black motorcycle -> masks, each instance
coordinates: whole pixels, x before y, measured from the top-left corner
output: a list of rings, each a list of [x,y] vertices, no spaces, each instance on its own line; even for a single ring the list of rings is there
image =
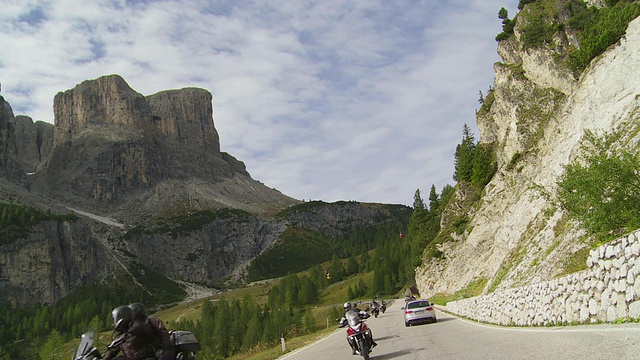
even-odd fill
[[[382,313],[385,313],[386,309],[386,302],[384,301],[381,302],[381,307],[380,309]]]
[[[193,333],[186,331],[170,331],[170,337],[175,346],[176,360],[196,360],[196,354],[200,349],[200,345]],[[72,360],[100,360],[102,357],[100,353],[93,344],[95,335],[94,331],[90,330],[82,335],[80,343],[73,356]],[[107,347],[107,350],[115,348],[122,344],[129,335],[125,333],[112,341]]]
[[[379,315],[380,311],[379,305],[375,302],[373,302],[371,306],[371,312],[374,316],[376,319]]]

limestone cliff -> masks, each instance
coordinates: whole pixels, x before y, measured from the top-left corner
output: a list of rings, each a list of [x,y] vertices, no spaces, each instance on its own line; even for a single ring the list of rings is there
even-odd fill
[[[115,216],[130,217],[132,213],[147,215],[179,211],[183,208],[194,210],[213,207],[236,207],[255,213],[275,212],[297,201],[252,179],[242,162],[220,150],[219,138],[213,122],[212,95],[204,89],[189,88],[165,91],[146,97],[136,92],[118,75],[109,75],[97,79],[84,81],[72,89],[57,94],[54,100],[54,146],[50,155],[30,179],[29,186],[32,191],[40,192],[78,208],[98,208]],[[163,190],[174,185],[183,190],[168,194]],[[158,199],[157,194],[161,192],[165,195]],[[135,212],[130,211],[132,206],[137,207]]]
[[[14,116],[11,106],[0,95],[0,146],[0,176],[7,177],[19,182],[24,181],[27,174],[35,172],[40,163],[48,156],[53,146],[53,125],[39,121],[34,123],[32,119],[26,116]]]
[[[476,116],[482,143],[495,143],[498,171],[486,187],[479,204],[466,214],[470,221],[463,234],[450,233],[451,240],[440,247],[444,255],[441,259],[428,259],[417,271],[418,286],[424,296],[440,293],[454,294],[470,284],[481,284],[485,291],[552,279],[562,273],[568,256],[589,245],[579,240],[584,233],[577,224],[570,223],[554,199],[557,180],[568,163],[576,157],[586,129],[600,135],[612,131],[621,135],[618,146],[636,146],[638,139],[637,127],[640,123],[640,60],[640,18],[631,22],[624,37],[615,45],[593,60],[586,70],[576,77],[558,61],[570,45],[575,45],[575,38],[568,30],[561,32],[543,47],[523,49],[522,28],[528,22],[528,4],[519,15],[514,34],[509,39],[499,42],[498,51],[503,61],[495,64],[494,92]],[[453,204],[463,195],[459,193],[454,196]]]

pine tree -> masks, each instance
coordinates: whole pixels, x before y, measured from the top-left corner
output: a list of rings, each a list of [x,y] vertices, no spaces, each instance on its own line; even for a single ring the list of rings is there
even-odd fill
[[[334,254],[332,258],[331,263],[330,270],[332,278],[332,282],[337,282],[343,279],[344,275],[344,268],[341,260],[340,259],[337,254]]]
[[[414,212],[416,209],[423,210],[425,209],[425,205],[423,200],[421,197],[420,190],[418,189],[416,189],[414,196],[414,200],[413,204]]]
[[[215,325],[213,335],[214,340],[215,338],[215,348],[217,353],[225,358],[230,355],[230,342],[231,338],[229,322],[231,321],[230,316],[230,309],[228,303],[222,298],[216,305],[216,309],[214,321],[215,321]]]
[[[432,184],[430,191],[429,198],[429,211],[433,213],[434,212],[438,211],[440,206],[440,200],[438,195],[436,191],[435,185]]]
[[[471,179],[471,183],[476,186],[481,188],[488,184],[495,173],[496,169],[496,164],[494,158],[493,150],[492,146],[487,144],[488,145],[480,145],[476,146],[474,156]]]
[[[347,269],[346,267],[347,276],[352,275],[358,273],[359,267],[359,265],[354,255],[353,255],[348,259],[347,264]]]
[[[475,147],[476,147],[475,139],[467,124],[464,124],[463,131],[463,139],[461,143],[457,145],[454,157],[454,181],[463,181],[470,182],[472,177],[473,169]]]
[[[64,340],[58,331],[54,329],[49,336],[47,340],[42,348],[39,352],[40,360],[56,360],[61,356],[65,342]]]

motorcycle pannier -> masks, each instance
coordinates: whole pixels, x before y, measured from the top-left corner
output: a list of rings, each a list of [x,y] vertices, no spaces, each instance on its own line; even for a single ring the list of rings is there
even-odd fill
[[[200,345],[198,341],[193,333],[188,331],[182,331],[178,330],[176,331],[172,331],[170,335],[175,347],[176,352],[182,352],[186,353],[200,351]]]

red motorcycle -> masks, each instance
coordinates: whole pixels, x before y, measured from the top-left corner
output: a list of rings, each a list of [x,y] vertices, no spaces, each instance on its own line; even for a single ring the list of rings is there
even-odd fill
[[[374,344],[371,331],[364,321],[369,315],[365,313],[352,310],[346,312],[343,321],[341,321],[340,327],[347,327],[347,339],[354,352],[355,355],[361,355],[365,360],[369,360],[369,354]]]

